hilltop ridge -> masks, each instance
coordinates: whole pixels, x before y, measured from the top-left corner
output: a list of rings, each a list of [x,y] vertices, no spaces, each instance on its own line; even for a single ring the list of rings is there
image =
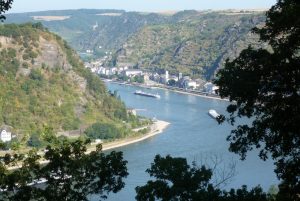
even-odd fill
[[[92,55],[92,58],[101,58],[108,57],[104,63],[105,66],[120,66],[130,64],[131,67],[150,70],[168,70],[172,73],[182,72],[184,75],[188,75],[204,79],[212,79],[217,69],[222,68],[226,58],[234,58],[243,49],[249,44],[259,47],[263,45],[259,43],[258,38],[250,31],[253,27],[262,25],[265,18],[264,13],[265,9],[252,9],[208,10],[199,11],[190,10],[154,13],[140,12],[127,12],[123,10],[112,10],[80,9],[78,10],[48,11],[41,12],[14,14],[7,15],[7,23],[13,22],[18,23],[27,21],[40,22],[50,30],[56,33],[69,42],[71,46],[83,55]]]

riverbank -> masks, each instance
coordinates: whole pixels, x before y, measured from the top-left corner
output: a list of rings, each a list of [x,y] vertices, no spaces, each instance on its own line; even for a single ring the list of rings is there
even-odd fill
[[[116,140],[112,142],[103,143],[102,146],[102,151],[107,151],[112,149],[119,148],[125,146],[142,141],[143,141],[161,133],[170,125],[170,123],[165,121],[160,120],[156,120],[150,127],[150,131],[146,134],[132,137],[125,138],[117,140]],[[95,150],[96,146],[96,144],[93,144],[86,149],[88,150],[84,153],[88,154]],[[20,168],[19,164],[18,166],[13,166],[6,168],[9,170],[14,170]],[[42,160],[38,162],[42,165],[50,162],[47,160]]]
[[[195,93],[181,90],[178,90],[170,88],[160,87],[155,87],[157,88],[170,91],[174,91],[173,92],[187,95],[191,95],[205,98],[210,99],[225,101],[229,102],[229,99],[224,99],[218,96],[207,95]]]
[[[192,91],[188,91],[184,89],[176,87],[171,87],[163,85],[157,85],[151,86],[140,84],[131,83],[125,82],[121,82],[113,80],[103,79],[101,79],[105,82],[115,83],[116,84],[130,86],[134,86],[144,88],[156,88],[170,91],[174,91],[173,92],[187,95],[191,95],[205,98],[229,102],[229,99],[225,98],[221,98],[221,97],[216,95],[208,94],[201,92]]]
[[[114,141],[113,142],[103,143],[103,149],[101,150],[105,151],[121,147],[125,146],[142,141],[143,141],[154,136],[163,132],[170,124],[170,123],[165,121],[157,120],[151,126],[150,130],[147,134],[139,136],[131,137]]]

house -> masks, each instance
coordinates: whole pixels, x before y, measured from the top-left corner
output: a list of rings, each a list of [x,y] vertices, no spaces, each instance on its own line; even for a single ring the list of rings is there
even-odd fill
[[[105,69],[105,75],[110,76],[111,75],[110,72],[111,72],[110,69]]]
[[[153,73],[155,74],[150,75],[149,79],[150,77],[150,80],[152,80],[156,82],[160,82],[160,77],[158,73]]]
[[[168,83],[169,79],[169,72],[167,71],[165,71],[165,74],[161,76],[161,83],[166,84]]]
[[[178,80],[181,80],[183,78],[183,74],[181,73],[179,73],[178,76]]]
[[[106,71],[106,68],[101,67],[98,72],[100,74],[105,75]]]
[[[125,70],[124,72],[126,76],[131,77],[138,75],[143,75],[143,71],[142,70],[132,69],[127,69],[129,70]]]
[[[204,86],[204,91],[208,93],[215,94],[216,94],[216,92],[219,88],[219,87],[215,85],[211,82],[207,82]]]
[[[179,80],[178,81],[178,86],[182,88],[189,89],[195,89],[199,87],[199,83],[198,83],[194,80],[192,80],[189,76],[185,76]]]
[[[4,129],[2,130],[0,130],[1,131],[0,136],[0,140],[3,142],[10,142],[12,140],[12,136],[11,132],[9,132]]]
[[[146,82],[150,80],[150,77],[148,73],[147,73],[145,74],[144,75],[144,81]]]
[[[97,27],[98,29],[98,23],[97,21],[95,25],[94,24],[92,28],[94,29],[92,30],[96,30]]]
[[[110,69],[110,75],[112,75],[116,74],[118,69],[115,67],[111,68]]]
[[[195,81],[191,80],[186,80],[184,83],[184,87],[190,89],[195,89],[199,86],[198,85]]]

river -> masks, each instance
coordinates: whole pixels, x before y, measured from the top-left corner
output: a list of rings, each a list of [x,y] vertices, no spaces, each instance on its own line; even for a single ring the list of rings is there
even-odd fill
[[[125,180],[126,184],[124,189],[116,194],[110,194],[107,201],[133,201],[135,196],[135,187],[144,185],[149,178],[148,174],[145,171],[153,161],[155,155],[158,154],[165,156],[169,154],[174,157],[186,157],[190,163],[194,161],[199,165],[206,161],[210,164],[210,156],[216,156],[224,161],[219,166],[219,170],[227,169],[232,162],[236,163],[236,174],[224,188],[239,187],[244,184],[250,187],[261,185],[266,191],[273,184],[279,183],[273,170],[274,168],[273,162],[269,160],[265,161],[260,160],[256,151],[250,152],[245,161],[240,161],[239,156],[228,151],[229,144],[226,139],[233,127],[226,123],[220,125],[208,115],[208,109],[214,109],[219,113],[225,113],[228,102],[189,95],[173,92],[161,89],[141,89],[151,93],[158,93],[161,97],[161,99],[139,96],[133,94],[139,87],[107,83],[107,87],[112,91],[116,90],[128,107],[138,109],[138,114],[146,117],[155,118],[172,123],[163,133],[141,142],[116,149],[116,151],[120,151],[124,152],[124,157],[128,162],[129,175]],[[240,120],[239,123],[247,123],[247,120]],[[97,199],[91,198],[92,201]]]

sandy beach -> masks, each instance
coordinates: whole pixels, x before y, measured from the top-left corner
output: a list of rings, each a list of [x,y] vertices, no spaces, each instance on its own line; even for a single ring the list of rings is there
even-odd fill
[[[150,132],[144,135],[134,137],[130,137],[123,139],[118,140],[111,142],[105,143],[103,144],[103,148],[102,150],[104,151],[117,148],[124,146],[142,141],[152,137],[163,132],[170,124],[169,122],[158,120],[156,120],[152,126],[151,124]]]

